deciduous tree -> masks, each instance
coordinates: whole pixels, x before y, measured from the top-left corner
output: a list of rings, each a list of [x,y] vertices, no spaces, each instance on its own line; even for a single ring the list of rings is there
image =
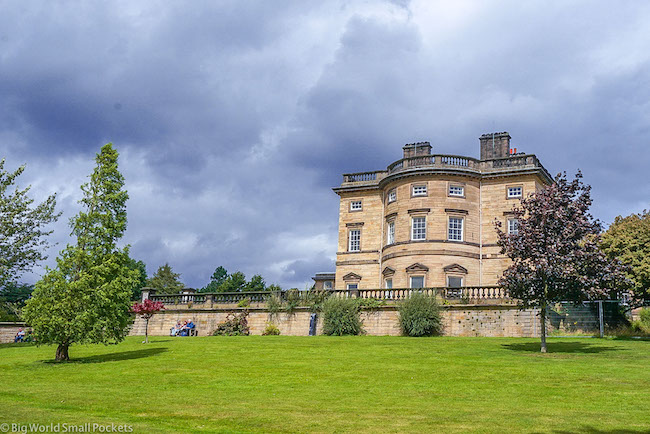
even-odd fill
[[[148,324],[151,317],[157,312],[164,309],[164,305],[162,302],[158,301],[155,302],[148,299],[141,303],[134,303],[131,310],[145,320],[145,341],[142,343],[148,343]]]
[[[0,162],[0,288],[11,282],[15,282],[26,272],[31,271],[36,263],[47,258],[44,252],[48,246],[47,237],[53,231],[46,229],[47,225],[56,221],[61,214],[55,212],[56,202],[56,194],[52,194],[43,202],[34,206],[34,200],[28,196],[31,186],[21,189],[15,186],[16,180],[24,171],[25,165],[12,172],[4,169],[5,160],[3,158]]]
[[[96,158],[96,165],[89,182],[81,186],[83,197],[80,201],[83,210],[70,221],[72,235],[76,237],[76,244],[67,246],[59,255],[56,268],[48,270],[44,277],[36,284],[32,298],[28,300],[23,313],[25,320],[32,326],[39,344],[57,344],[56,361],[69,360],[69,347],[74,343],[116,343],[124,339],[131,323],[130,302],[132,291],[138,280],[138,272],[129,267],[128,247],[119,248],[117,244],[127,227],[126,204],[128,195],[124,188],[124,179],[118,168],[118,154],[110,143],[102,147]]]
[[[619,259],[627,268],[627,276],[632,282],[631,291],[635,302],[640,303],[644,299],[650,301],[650,211],[645,211],[625,217],[617,216],[614,222],[602,236],[601,241],[601,247],[608,257]]]
[[[131,300],[139,300],[141,297],[141,289],[146,286],[147,282],[147,276],[146,265],[143,261],[130,258],[128,264],[129,268],[138,272],[138,281],[132,290]]]
[[[601,225],[588,213],[591,203],[590,188],[581,182],[582,175],[578,173],[573,181],[567,181],[566,174],[559,174],[551,185],[532,194],[521,202],[521,206],[514,208],[513,217],[518,219],[518,232],[509,234],[501,230],[497,221],[498,243],[504,253],[512,260],[512,264],[504,273],[499,283],[506,288],[511,296],[519,301],[522,307],[536,307],[540,308],[541,328],[541,351],[546,353],[546,316],[549,303],[561,301],[580,301],[606,298],[615,289],[626,284],[620,263],[609,259],[598,247]]]

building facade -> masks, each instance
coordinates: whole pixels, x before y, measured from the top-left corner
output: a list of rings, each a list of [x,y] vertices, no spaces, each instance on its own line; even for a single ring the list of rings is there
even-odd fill
[[[512,208],[525,196],[550,183],[552,178],[534,154],[518,153],[511,148],[509,133],[484,134],[480,138],[480,159],[453,155],[435,155],[429,142],[409,144],[403,147],[403,158],[389,165],[386,170],[358,173],[344,174],[342,185],[333,189],[340,197],[338,248],[334,283],[335,289],[354,289],[481,286],[494,285],[511,261],[500,253],[494,221],[502,221],[502,229],[512,232],[517,230],[517,222],[512,216]]]

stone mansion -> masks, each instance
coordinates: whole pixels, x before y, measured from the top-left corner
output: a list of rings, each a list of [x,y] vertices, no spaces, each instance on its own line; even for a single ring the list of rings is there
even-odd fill
[[[314,278],[317,288],[354,289],[479,286],[494,285],[510,261],[500,253],[494,223],[499,219],[507,231],[517,231],[517,221],[511,217],[512,208],[520,199],[551,182],[552,177],[533,154],[517,153],[510,145],[510,134],[503,132],[480,136],[480,160],[471,157],[432,154],[432,147],[427,141],[403,146],[403,157],[383,170],[343,175],[343,184],[333,189],[340,197],[338,247],[335,273],[319,273]]]

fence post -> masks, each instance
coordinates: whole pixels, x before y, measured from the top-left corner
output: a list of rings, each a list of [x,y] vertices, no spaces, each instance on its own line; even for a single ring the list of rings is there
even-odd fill
[[[603,305],[603,301],[599,299],[598,303],[599,309],[599,325],[600,337],[603,338],[604,336],[604,322]]]

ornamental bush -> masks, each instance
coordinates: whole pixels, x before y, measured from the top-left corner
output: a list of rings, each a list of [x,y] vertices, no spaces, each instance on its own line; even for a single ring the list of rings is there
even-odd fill
[[[355,299],[351,299],[334,297],[329,297],[322,303],[323,330],[323,334],[328,335],[335,335],[339,336],[346,335],[360,335],[363,331],[360,316],[360,305]]]
[[[399,319],[402,335],[414,337],[440,335],[442,331],[442,323],[440,309],[435,297],[428,296],[419,292],[415,292],[407,299],[402,302],[399,307]]]
[[[235,314],[229,313],[227,316],[225,321],[217,325],[217,327],[213,333],[214,336],[231,336],[250,335],[250,329],[247,320],[248,312],[241,312],[243,313]]]
[[[278,327],[274,324],[269,322],[266,326],[265,329],[262,334],[263,336],[276,335],[280,335],[281,333]]]

